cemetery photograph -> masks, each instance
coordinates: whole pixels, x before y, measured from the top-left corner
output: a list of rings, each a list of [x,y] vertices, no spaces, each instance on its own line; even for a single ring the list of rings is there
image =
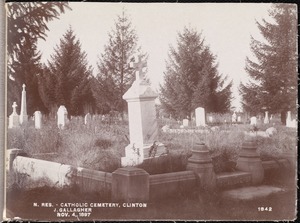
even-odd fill
[[[5,2],[6,18],[6,97],[5,186],[4,220],[57,221],[133,220],[256,221],[289,221],[297,219],[297,154],[298,104],[297,5],[284,3],[186,3],[89,3],[48,1],[50,2]]]

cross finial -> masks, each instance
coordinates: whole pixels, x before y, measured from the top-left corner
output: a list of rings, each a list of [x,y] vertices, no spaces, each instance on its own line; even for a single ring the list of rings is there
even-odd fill
[[[143,56],[139,55],[137,60],[137,62],[135,57],[135,62],[132,63],[132,67],[135,69],[136,79],[138,82],[142,81],[144,78],[144,76],[146,72],[142,70],[144,69],[143,68],[147,66],[147,62],[146,61],[142,61],[142,57]]]
[[[26,85],[24,84],[21,86],[23,87],[23,91],[25,91],[25,89]]]

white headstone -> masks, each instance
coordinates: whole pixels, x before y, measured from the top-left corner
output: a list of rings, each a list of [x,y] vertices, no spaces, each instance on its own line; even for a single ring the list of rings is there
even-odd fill
[[[195,109],[196,122],[196,126],[206,126],[205,117],[205,109],[201,107],[199,107]]]
[[[287,114],[286,123],[286,127],[292,127],[292,120],[291,115],[291,111],[288,111]]]
[[[257,118],[254,116],[250,118],[250,125],[257,125]]]
[[[64,107],[66,106],[61,105],[58,110],[57,113],[57,124],[60,129],[63,129],[67,123],[68,121],[67,115],[68,113],[66,108]]]
[[[292,121],[291,115],[291,111],[288,111],[286,122],[286,127],[292,128],[296,128],[298,127],[298,123],[296,119],[293,119]]]
[[[268,111],[265,112],[264,124],[268,124],[270,121],[269,120]]]
[[[234,112],[232,116],[232,121],[234,124],[237,120],[237,116],[235,112]]]
[[[84,120],[84,124],[87,125],[91,123],[92,118],[90,114],[91,113],[87,113],[85,116]]]
[[[9,124],[8,128],[13,128],[18,127],[20,123],[19,122],[19,116],[16,111],[16,110],[17,105],[15,101],[12,106],[13,110],[12,114],[9,117]]]
[[[156,92],[153,91],[149,83],[145,81],[144,74],[142,70],[145,63],[140,61],[134,66],[137,71],[136,79],[132,85],[128,90],[122,97],[127,101],[128,105],[128,113],[129,127],[130,143],[125,149],[125,157],[121,157],[121,166],[127,166],[136,165],[142,163],[144,159],[151,158],[153,153],[150,153],[154,151],[157,156],[158,156],[165,152],[166,150],[163,144],[157,142],[158,138],[158,124],[156,118],[155,100],[158,96]]]
[[[40,111],[35,111],[34,114],[35,128],[37,129],[41,129],[42,123],[42,115]]]
[[[211,122],[213,122],[213,117],[211,116],[209,116],[209,122],[213,123]]]
[[[184,127],[188,127],[189,125],[189,120],[187,119],[183,119],[183,125]]]
[[[277,134],[277,132],[276,128],[272,127],[271,127],[266,130],[266,134],[270,137],[276,134]]]
[[[241,122],[241,116],[238,116],[237,118],[237,122]]]
[[[28,120],[27,110],[26,97],[25,84],[23,84],[22,88],[23,86],[21,101],[20,119],[20,124],[24,123],[22,122],[27,122]]]

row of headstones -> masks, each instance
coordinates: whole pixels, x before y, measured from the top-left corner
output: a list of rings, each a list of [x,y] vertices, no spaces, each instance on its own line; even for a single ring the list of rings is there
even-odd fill
[[[205,115],[205,109],[201,107],[200,107],[195,110],[196,118],[196,126],[206,126]],[[234,112],[232,116],[232,123],[240,122],[242,121],[241,116],[237,116],[235,112]],[[187,119],[183,119],[182,123],[183,123],[182,127],[188,127],[189,125],[189,120]],[[213,117],[209,115],[208,120],[211,124],[213,121]],[[226,120],[225,121],[226,123]]]
[[[28,120],[28,116],[25,117],[25,115],[18,115],[16,111],[17,104],[14,102],[12,108],[13,106],[13,111],[11,115],[9,117],[9,124],[8,128],[14,128],[19,127],[22,123],[26,123]],[[66,106],[61,105],[58,110],[57,113],[57,124],[60,129],[63,129],[68,122],[69,121],[67,116],[68,114],[67,109],[64,107]],[[42,114],[40,111],[36,111],[35,110],[33,119],[34,117],[35,128],[37,129],[41,129],[42,125]],[[90,113],[86,114],[84,120],[84,124],[86,125],[89,123],[91,123],[92,118],[90,114],[88,114]]]
[[[196,122],[196,126],[206,126],[205,119],[205,109],[200,107],[195,110]],[[296,119],[292,120],[291,117],[291,111],[288,111],[287,115],[286,126],[287,127],[297,127],[297,123]],[[268,111],[266,111],[263,123],[265,124],[269,124],[272,119],[272,114],[270,118],[269,119],[269,115]],[[241,116],[237,116],[235,112],[234,112],[232,116],[232,123],[241,122]],[[257,125],[257,117],[254,116],[250,118],[250,125]],[[189,120],[187,119],[183,119],[182,123],[183,123],[182,127],[188,127],[189,125]],[[209,116],[209,122],[213,122],[213,117],[211,116]]]

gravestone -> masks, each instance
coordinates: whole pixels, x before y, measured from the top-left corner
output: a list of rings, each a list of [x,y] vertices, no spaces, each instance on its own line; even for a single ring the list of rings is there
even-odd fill
[[[272,127],[271,127],[267,129],[266,130],[266,134],[270,137],[276,134],[277,134],[277,132],[276,128]]]
[[[122,97],[127,101],[128,105],[128,113],[129,127],[130,143],[125,149],[125,157],[121,157],[121,166],[131,166],[136,165],[142,163],[146,159],[159,156],[167,151],[163,144],[157,142],[158,138],[158,124],[156,118],[155,100],[158,96],[157,93],[152,90],[150,83],[147,82],[144,77],[145,72],[143,70],[145,63],[141,61],[141,57],[140,56],[138,62],[134,63],[133,65],[136,70],[136,79],[132,85],[128,90]]]
[[[15,101],[12,106],[13,110],[12,114],[9,117],[9,124],[8,128],[13,128],[18,127],[20,123],[19,122],[19,116],[16,111],[16,110],[17,105]]]
[[[66,106],[61,105],[58,110],[57,113],[57,124],[60,129],[63,129],[67,123],[68,121],[68,116],[67,118],[68,113],[66,108],[64,107]]]
[[[269,120],[268,111],[265,112],[264,124],[269,124],[270,121]]]
[[[237,122],[241,122],[241,116],[238,116],[237,118]]]
[[[250,125],[255,125],[256,127],[257,123],[257,118],[254,116],[250,118]]]
[[[189,120],[187,119],[183,119],[183,127],[188,127],[189,125]]]
[[[199,107],[195,109],[196,122],[196,126],[206,126],[205,117],[205,109],[201,107]]]
[[[237,116],[235,112],[234,112],[232,116],[232,121],[234,124],[237,120]]]
[[[211,116],[209,116],[209,122],[212,123],[213,121],[213,117]]]
[[[42,115],[40,111],[35,111],[34,114],[35,128],[37,129],[41,129],[42,123]]]
[[[84,124],[87,125],[89,125],[91,122],[92,118],[90,114],[91,113],[87,113],[85,116],[84,120]]]
[[[23,84],[23,86],[21,87],[23,87],[21,100],[21,104],[20,119],[20,124],[21,124],[28,121],[27,109],[26,98],[25,84]]]
[[[292,120],[291,115],[291,111],[288,111],[287,116],[286,123],[286,127],[290,127],[291,128],[295,127],[296,129],[297,125],[297,124],[296,120]]]

